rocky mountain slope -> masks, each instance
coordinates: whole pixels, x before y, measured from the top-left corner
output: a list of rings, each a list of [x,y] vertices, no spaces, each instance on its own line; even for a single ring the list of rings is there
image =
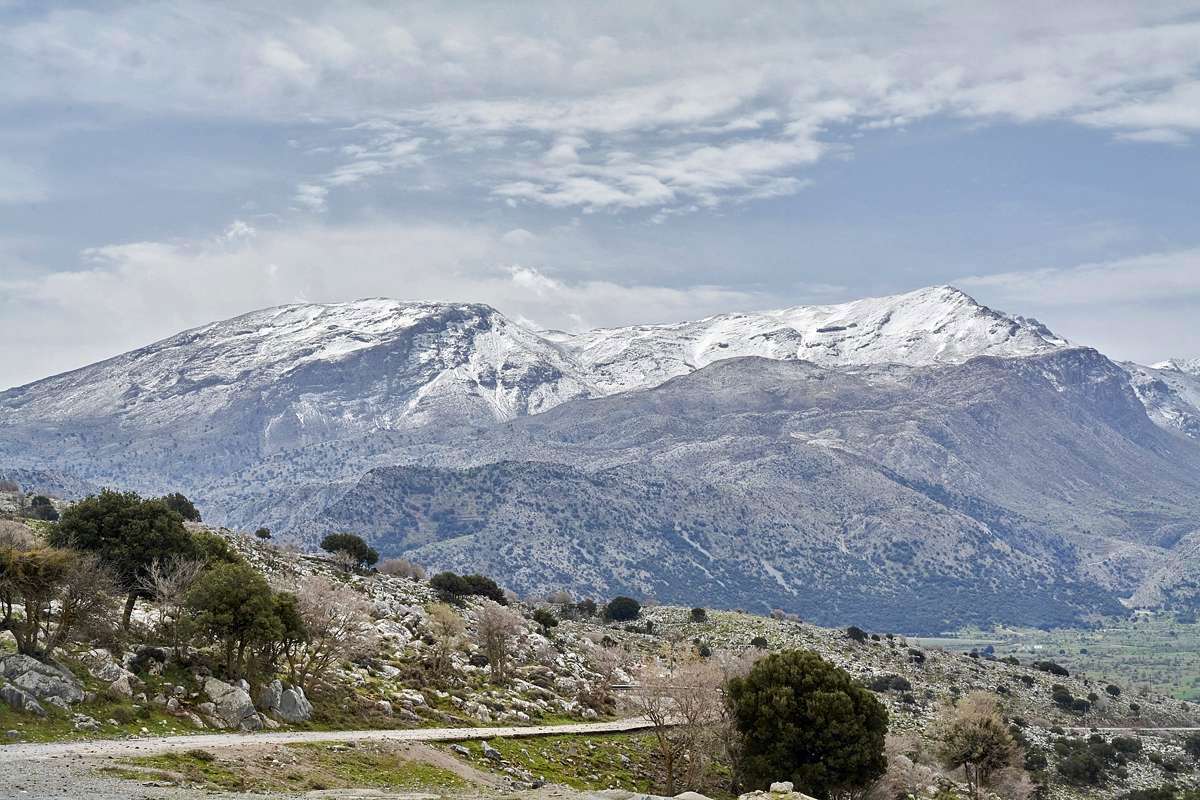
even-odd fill
[[[362,531],[386,554],[413,553],[437,566],[485,569],[530,592],[562,585],[598,592],[621,588],[679,601],[794,609],[830,623],[847,619],[931,631],[969,621],[1062,622],[1114,609],[1118,599],[1179,602],[1197,571],[1189,545],[1200,528],[1200,445],[1182,434],[1200,434],[1200,379],[1187,364],[1117,365],[1094,351],[1074,347],[1035,321],[998,313],[945,286],[892,297],[577,334],[531,331],[485,306],[366,300],[348,304],[283,306],[198,328],[99,364],[0,393],[0,469],[53,476],[61,487],[109,485],[189,494],[212,521],[250,528],[263,524],[306,541],[338,527]]]
[[[940,630],[971,622],[1069,623],[1091,612],[1109,613],[1150,574],[1170,563],[1200,517],[1200,448],[1151,424],[1118,367],[1091,350],[1072,349],[1027,359],[984,358],[948,367],[901,370],[892,367],[849,373],[806,364],[749,359],[727,360],[652,390],[575,403],[457,440],[398,444],[388,452],[409,465],[372,470],[300,529],[311,536],[337,528],[362,531],[384,552],[402,552],[431,563],[490,570],[523,591],[621,589],[681,603],[709,601],[761,610],[778,606],[829,624],[852,619],[900,630]]]

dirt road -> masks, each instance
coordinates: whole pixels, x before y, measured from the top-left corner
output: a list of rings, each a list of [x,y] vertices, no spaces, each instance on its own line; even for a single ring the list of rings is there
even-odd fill
[[[640,719],[628,719],[619,721],[538,726],[475,728],[435,728],[384,730],[221,733],[126,739],[0,745],[0,762],[33,761],[67,756],[76,757],[115,757],[187,750],[195,748],[210,749],[251,744],[285,744],[301,742],[360,741],[425,742],[489,739],[497,737],[522,738],[550,735],[616,733],[647,729],[650,723]]]

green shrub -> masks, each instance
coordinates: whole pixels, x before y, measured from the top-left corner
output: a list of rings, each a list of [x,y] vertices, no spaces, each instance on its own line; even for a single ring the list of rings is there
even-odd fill
[[[361,569],[369,568],[379,561],[379,553],[369,546],[362,537],[349,533],[333,533],[325,536],[320,543],[321,549],[332,554],[342,554],[351,560],[356,568]]]
[[[640,615],[641,607],[638,601],[626,596],[618,596],[608,602],[604,610],[604,616],[607,620],[620,622],[636,620]]]
[[[743,737],[743,774],[748,787],[766,789],[774,781],[791,780],[799,790],[820,798],[865,788],[885,772],[886,762],[883,752],[888,717],[886,709],[870,692],[853,680],[849,674],[812,652],[792,650],[770,655],[757,662],[746,677],[731,679],[726,688],[736,727]]]

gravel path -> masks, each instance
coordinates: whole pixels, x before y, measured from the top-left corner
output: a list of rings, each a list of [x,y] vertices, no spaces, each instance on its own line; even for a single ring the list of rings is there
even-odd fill
[[[627,719],[608,722],[532,726],[410,729],[378,730],[222,733],[124,739],[0,745],[0,761],[34,761],[64,756],[113,757],[187,750],[195,748],[209,749],[250,744],[285,744],[307,742],[352,741],[429,742],[506,738],[524,738],[550,735],[619,733],[647,729],[651,725],[643,719]]]
[[[126,739],[0,745],[0,798],[7,800],[193,800],[212,796],[208,792],[127,781],[100,775],[95,769],[117,758],[191,749],[215,749],[308,742],[354,741],[431,742],[495,738],[524,738],[550,735],[619,733],[647,729],[650,724],[638,718],[609,722],[497,728],[439,728],[388,730],[222,733]],[[318,794],[332,798],[365,798],[406,797],[376,792],[345,790]],[[221,793],[221,800],[240,800],[244,798],[285,797],[280,795]],[[541,800],[542,792],[531,793],[531,800]],[[574,794],[567,791],[554,797]]]

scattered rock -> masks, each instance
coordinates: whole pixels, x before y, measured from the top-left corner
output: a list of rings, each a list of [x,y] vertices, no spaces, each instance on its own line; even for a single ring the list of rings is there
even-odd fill
[[[487,742],[483,741],[481,744],[482,753],[484,757],[490,760],[499,762],[503,760],[503,757],[501,753]]]

